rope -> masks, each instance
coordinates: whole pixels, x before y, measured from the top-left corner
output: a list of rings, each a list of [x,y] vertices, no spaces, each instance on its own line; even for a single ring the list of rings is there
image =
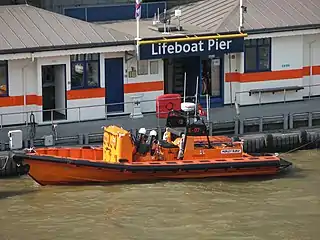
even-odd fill
[[[9,160],[9,159],[8,155],[7,157],[1,157],[3,160],[5,158],[6,159],[4,165],[0,168],[0,172],[1,171],[5,169],[7,164]]]
[[[320,140],[320,137],[319,137],[314,140],[302,145],[298,147],[288,151],[284,153],[281,154],[287,154],[295,152],[307,146],[316,142]]]
[[[34,140],[36,133],[36,126],[35,117],[34,113],[31,113],[30,116],[30,120],[29,118],[30,123],[29,136],[29,138]]]

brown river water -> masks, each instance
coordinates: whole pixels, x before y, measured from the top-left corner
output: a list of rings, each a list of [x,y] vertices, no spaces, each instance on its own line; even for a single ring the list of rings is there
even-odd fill
[[[28,177],[17,179],[0,180],[0,240],[110,240],[152,239],[167,240],[216,240],[220,239],[233,240],[247,240],[251,239],[264,240],[320,240],[320,151],[312,150],[286,155],[286,159],[292,161],[295,165],[291,172],[278,178],[260,179],[213,180],[172,182],[161,182],[150,184],[134,184],[101,186],[53,187],[40,187]]]

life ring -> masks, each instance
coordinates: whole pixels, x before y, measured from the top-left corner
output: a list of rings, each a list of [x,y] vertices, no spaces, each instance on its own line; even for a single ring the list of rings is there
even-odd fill
[[[173,110],[174,105],[172,104],[174,103],[170,102],[166,104],[165,108],[169,111]]]

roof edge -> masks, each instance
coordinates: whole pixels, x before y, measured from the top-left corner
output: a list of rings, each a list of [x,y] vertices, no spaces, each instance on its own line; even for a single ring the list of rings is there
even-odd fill
[[[261,29],[245,30],[244,32],[248,33],[249,34],[254,34],[269,33],[284,32],[291,31],[308,30],[314,29],[318,29],[320,28],[320,24],[307,24],[309,25],[305,25],[287,26],[283,27],[267,28]]]
[[[58,46],[54,46],[36,47],[30,48],[10,49],[0,50],[0,54],[9,54],[28,53],[42,52],[49,51],[70,50],[79,49],[90,48],[105,47],[120,46],[127,45],[131,45],[135,44],[135,40],[127,40],[129,41],[113,42],[93,43],[83,44],[63,45]]]

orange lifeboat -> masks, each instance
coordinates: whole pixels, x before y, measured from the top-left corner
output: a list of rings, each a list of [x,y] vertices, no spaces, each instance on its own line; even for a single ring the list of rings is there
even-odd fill
[[[243,141],[234,141],[230,138],[223,136],[209,136],[206,124],[199,116],[194,122],[187,114],[178,111],[171,111],[167,116],[166,131],[162,139],[157,139],[157,133],[153,129],[148,135],[146,130],[142,128],[135,137],[129,131],[114,125],[109,126],[104,128],[103,147],[64,147],[42,148],[27,150],[23,153],[15,153],[13,158],[20,168],[28,172],[29,176],[42,185],[80,184],[137,181],[180,179],[192,179],[214,177],[225,177],[259,175],[271,175],[276,174],[291,166],[291,163],[278,157],[274,154],[257,154],[251,155],[243,152]]]

